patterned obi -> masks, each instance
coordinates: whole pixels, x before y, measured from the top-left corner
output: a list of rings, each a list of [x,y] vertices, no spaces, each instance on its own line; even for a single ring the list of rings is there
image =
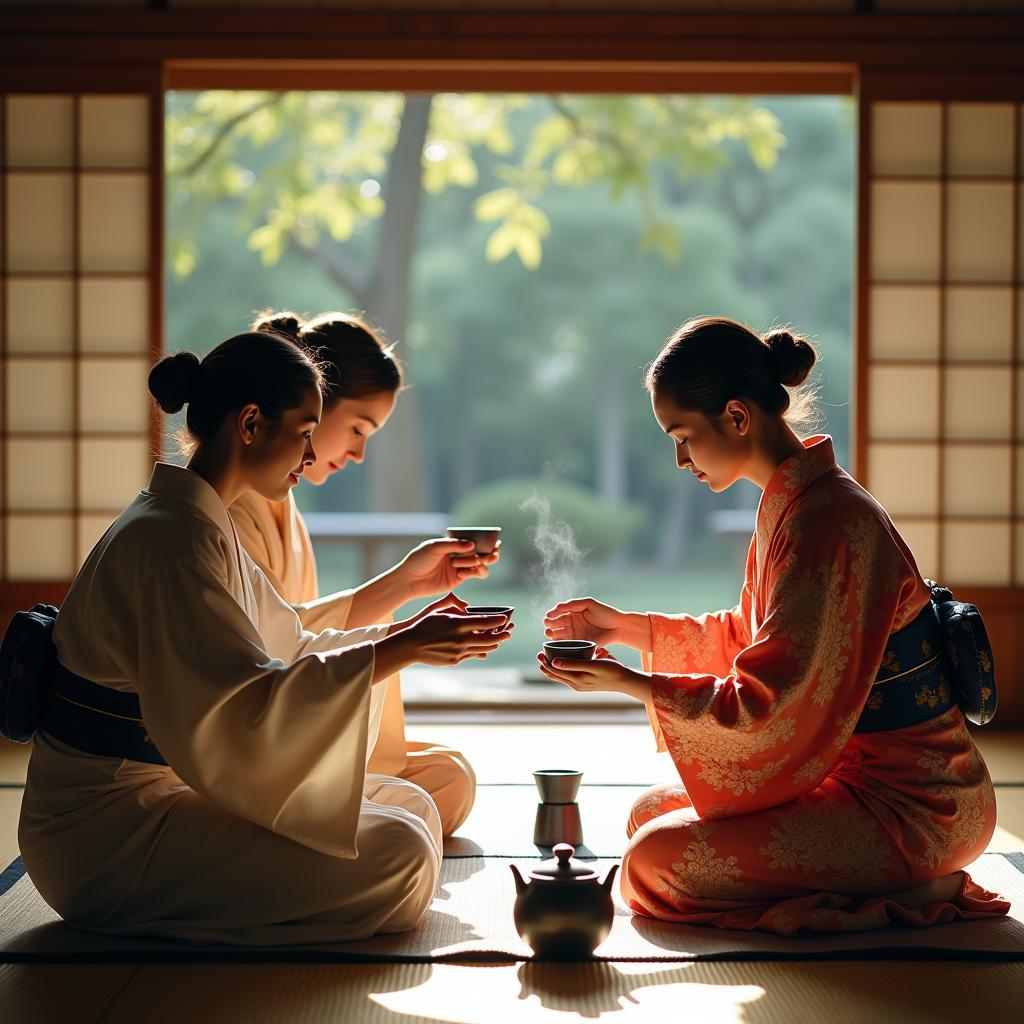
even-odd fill
[[[924,722],[949,710],[958,703],[954,675],[946,650],[944,633],[936,613],[935,605],[930,601],[920,614],[907,626],[890,636],[869,698],[853,732],[862,733],[895,730]]]

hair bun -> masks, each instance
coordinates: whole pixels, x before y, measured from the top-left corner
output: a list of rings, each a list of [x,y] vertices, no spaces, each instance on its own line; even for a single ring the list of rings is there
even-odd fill
[[[264,310],[253,322],[251,331],[264,333],[275,332],[281,334],[296,342],[300,341],[300,335],[304,325],[303,320],[295,313],[289,310],[282,311]]]
[[[769,357],[777,378],[781,384],[787,387],[796,387],[805,381],[816,361],[817,355],[814,349],[806,339],[785,329],[777,329],[769,332],[761,338],[769,351]]]
[[[197,387],[201,366],[199,358],[193,353],[185,351],[166,357],[156,364],[150,372],[148,380],[149,390],[163,411],[170,414],[178,412],[185,404],[192,400]]]

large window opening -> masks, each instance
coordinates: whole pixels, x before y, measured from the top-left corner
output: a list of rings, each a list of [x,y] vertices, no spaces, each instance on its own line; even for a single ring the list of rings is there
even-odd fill
[[[534,672],[543,612],[554,601],[587,593],[627,609],[701,612],[735,604],[758,495],[752,484],[715,495],[675,468],[671,443],[659,432],[641,384],[642,370],[677,324],[700,313],[733,316],[760,330],[789,322],[814,338],[821,353],[821,430],[833,434],[840,463],[849,464],[856,117],[849,96],[427,94],[209,91],[168,93],[166,108],[166,343],[199,351],[244,328],[260,308],[362,311],[396,344],[410,383],[391,422],[369,442],[365,464],[348,466],[318,489],[301,483],[295,497],[313,533],[322,593],[355,585],[393,562],[416,541],[460,520],[503,526],[504,555],[489,580],[467,583],[459,592],[473,601],[516,605],[516,634],[494,657],[456,670],[413,670],[405,674],[408,698],[546,700],[562,689]]]

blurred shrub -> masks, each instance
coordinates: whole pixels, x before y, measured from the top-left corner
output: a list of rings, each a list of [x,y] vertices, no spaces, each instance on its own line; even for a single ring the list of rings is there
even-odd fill
[[[502,527],[502,563],[509,563],[518,581],[523,581],[541,568],[543,557],[538,542],[546,546],[556,566],[579,558],[598,563],[626,548],[643,519],[643,512],[634,505],[615,505],[572,483],[528,478],[509,478],[482,486],[465,497],[452,512],[452,525],[493,525]],[[561,524],[568,524],[571,532],[569,537]]]

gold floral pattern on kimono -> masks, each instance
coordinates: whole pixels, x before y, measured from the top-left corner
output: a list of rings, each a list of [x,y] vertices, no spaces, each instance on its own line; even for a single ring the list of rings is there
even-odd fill
[[[741,898],[750,895],[751,887],[740,881],[743,875],[735,856],[721,857],[708,839],[715,833],[716,825],[712,822],[704,822],[699,824],[689,825],[686,830],[687,843],[683,851],[683,859],[671,865],[676,883],[664,881],[660,883],[662,889],[670,894],[678,893],[709,898]]]
[[[759,849],[761,856],[769,858],[769,869],[797,869],[805,873],[828,874],[835,885],[855,891],[868,891],[885,877],[888,865],[889,849],[872,817],[855,805],[829,800],[822,800],[812,803],[803,802],[791,809],[782,809],[773,815],[777,823],[770,831],[771,841]]]
[[[756,541],[748,555],[741,601],[735,609],[697,617],[652,614],[652,713],[698,814],[720,804],[724,791],[738,797],[739,813],[776,806],[810,790],[838,761],[869,696],[894,622],[906,607],[913,616],[930,597],[910,554],[876,501],[835,463],[830,438],[813,438],[803,452],[783,464],[767,486],[759,508]],[[820,774],[802,770],[816,758],[825,769]],[[862,602],[872,603],[872,615],[861,623]],[[761,564],[761,537],[771,537]]]

